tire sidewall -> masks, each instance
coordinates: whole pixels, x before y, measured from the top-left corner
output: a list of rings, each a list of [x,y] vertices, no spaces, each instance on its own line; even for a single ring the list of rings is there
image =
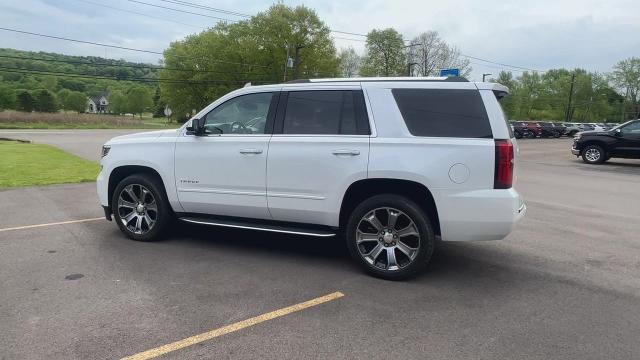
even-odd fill
[[[435,247],[435,238],[432,226],[427,215],[424,212],[416,203],[402,196],[391,194],[384,194],[371,197],[364,201],[355,208],[350,215],[346,226],[344,230],[344,234],[350,254],[367,272],[377,277],[389,280],[401,280],[415,275],[427,265],[431,258]],[[418,228],[420,239],[420,248],[416,257],[411,264],[399,270],[393,271],[382,270],[370,264],[363,258],[358,249],[356,243],[356,229],[360,221],[365,214],[373,209],[383,207],[390,207],[395,208],[403,212],[412,219]]]
[[[114,220],[122,232],[131,239],[138,241],[153,241],[159,239],[164,229],[171,220],[171,212],[166,195],[163,189],[154,178],[145,174],[136,174],[127,177],[120,182],[115,188],[112,199],[112,211],[114,216]],[[144,234],[136,234],[130,231],[122,222],[117,207],[119,195],[124,188],[132,184],[139,184],[147,188],[155,198],[158,210],[156,222],[151,230]]]
[[[606,158],[606,155],[603,148],[601,146],[597,145],[588,145],[583,149],[582,154],[583,161],[588,164],[600,164],[604,162]],[[586,154],[589,149],[597,149],[600,153],[600,157],[595,161],[591,161],[587,159]]]

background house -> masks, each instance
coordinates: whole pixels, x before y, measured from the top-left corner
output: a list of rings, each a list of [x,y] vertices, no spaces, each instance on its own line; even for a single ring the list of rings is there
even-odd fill
[[[88,97],[87,104],[87,108],[86,113],[108,113],[109,110],[108,93],[105,92],[95,96]]]

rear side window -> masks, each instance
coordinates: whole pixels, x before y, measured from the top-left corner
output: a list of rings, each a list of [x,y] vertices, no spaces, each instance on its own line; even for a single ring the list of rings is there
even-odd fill
[[[282,121],[282,133],[287,134],[366,135],[370,133],[362,91],[342,90],[311,90],[309,91],[290,91],[286,96],[286,109]]]
[[[492,138],[491,126],[481,96],[477,90],[444,89],[393,89],[392,92],[409,131],[413,136],[440,137],[483,138]]]

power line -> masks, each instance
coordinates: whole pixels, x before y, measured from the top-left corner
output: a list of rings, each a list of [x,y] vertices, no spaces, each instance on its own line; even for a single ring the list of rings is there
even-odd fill
[[[158,0],[160,1],[199,9],[228,14],[246,18],[250,18],[254,15],[238,12],[216,8],[192,2],[180,0]],[[363,34],[330,29],[331,32],[349,35],[359,36],[366,37],[368,34]]]
[[[333,38],[336,39],[346,40],[350,41],[365,42],[368,40],[364,39],[356,39],[341,37],[332,35]]]
[[[160,5],[148,3],[142,1],[134,0],[128,0],[129,2],[141,4],[153,7],[160,8],[177,12],[185,13],[194,15],[204,17],[215,19],[220,21],[229,22],[238,22],[235,20],[233,20],[225,18],[208,15],[189,11],[167,7]]]
[[[108,76],[88,74],[83,74],[52,71],[42,71],[18,68],[9,68],[0,66],[0,71],[22,73],[27,74],[51,76],[60,76],[82,78],[98,79],[118,81],[145,82],[171,83],[180,84],[230,84],[228,83],[237,84],[243,84],[250,81],[248,80],[244,81],[228,80],[192,80],[174,79],[158,78],[154,79],[146,78],[121,78]],[[267,83],[262,81],[256,83]]]
[[[100,43],[96,42],[74,39],[69,38],[50,35],[31,32],[20,30],[2,27],[0,27],[0,30],[8,31],[10,32],[19,33],[36,36],[74,42],[93,45],[111,48],[147,53],[152,54],[163,55],[162,52],[132,48],[114,45]]]
[[[464,54],[461,53],[460,55],[468,58],[493,64],[500,65],[504,67],[508,67],[512,68],[519,69],[526,71],[543,72],[543,71],[535,69],[518,66],[497,62],[473,56]]]
[[[231,72],[227,71],[203,70],[170,68],[157,66],[147,65],[110,63],[81,61],[60,59],[50,59],[31,57],[5,55],[0,55],[0,58],[4,58],[20,60],[28,60],[50,62],[62,63],[80,65],[114,67],[120,67],[142,69],[160,70],[179,71],[187,72],[227,74]],[[233,72],[236,74],[250,74],[250,72]]]
[[[216,8],[196,3],[186,1],[176,0],[159,0],[159,1],[190,7],[220,13],[242,17],[250,18],[253,15]]]
[[[176,23],[178,24],[195,28],[204,29],[203,27],[193,25],[193,24],[184,23],[177,21],[169,19],[154,16],[139,12],[134,11],[111,6],[107,5],[86,0],[75,0],[77,1],[97,6],[99,6],[119,11],[124,12],[155,19],[157,20],[161,20]]]
[[[73,42],[118,49],[152,54],[163,55],[163,52],[133,48],[114,45],[82,40],[37,33],[14,29],[2,27],[0,27],[0,30],[42,37],[55,39],[60,40]],[[246,66],[253,66],[258,67],[271,68],[269,66],[256,64],[235,62],[219,60],[208,60],[211,62],[225,63],[230,64]],[[184,58],[193,58],[186,56],[178,56]]]

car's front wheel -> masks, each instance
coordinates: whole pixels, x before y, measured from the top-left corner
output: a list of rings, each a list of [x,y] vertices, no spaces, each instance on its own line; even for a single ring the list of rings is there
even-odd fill
[[[603,163],[606,159],[606,155],[602,147],[598,145],[588,145],[583,149],[582,153],[582,157],[584,162],[590,164],[598,164]]]
[[[162,186],[155,177],[145,174],[134,174],[122,180],[115,188],[111,204],[115,221],[123,233],[131,239],[139,241],[150,241],[157,240],[163,234],[163,230],[172,219],[172,213]]]
[[[378,277],[391,280],[398,280],[414,275],[426,266],[430,259],[435,245],[435,238],[432,226],[428,217],[420,207],[412,201],[405,197],[391,194],[385,194],[372,197],[364,201],[353,210],[346,227],[346,239],[349,250],[353,258],[369,273]]]

